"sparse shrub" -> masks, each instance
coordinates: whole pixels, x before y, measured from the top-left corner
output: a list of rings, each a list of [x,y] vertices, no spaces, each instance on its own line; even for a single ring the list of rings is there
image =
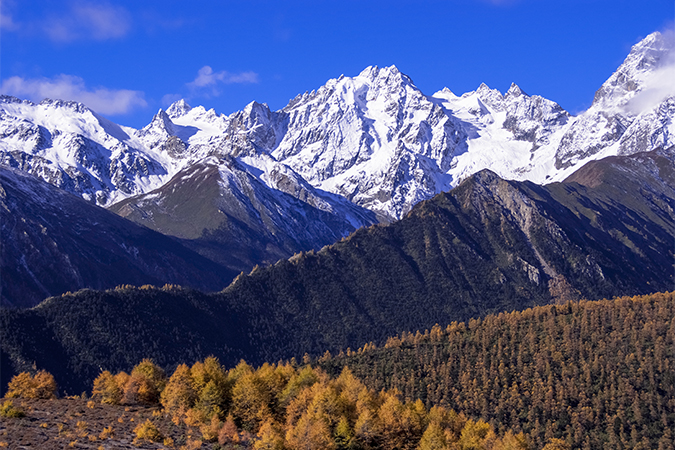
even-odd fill
[[[8,386],[8,391],[5,397],[12,398],[39,399],[51,399],[56,398],[57,386],[53,376],[48,372],[40,370],[33,377],[27,372],[23,372],[13,377]]]
[[[111,427],[113,426],[109,426],[104,428],[102,432],[99,434],[99,438],[103,440],[103,439],[107,439],[112,438],[114,434],[114,429]]]
[[[144,439],[153,442],[163,442],[163,437],[156,425],[148,419],[144,423],[136,427],[134,430],[137,439]]]
[[[78,436],[81,437],[86,437],[88,433],[87,434],[88,423],[85,421],[78,421],[76,425],[76,427],[78,430]]]
[[[17,418],[24,417],[25,413],[20,409],[14,406],[13,402],[10,400],[6,400],[0,408],[0,416],[8,418]]]
[[[22,372],[12,378],[8,385],[8,390],[6,394],[6,398],[34,398],[29,396],[33,394],[33,379],[29,372]]]
[[[130,377],[130,375],[123,371],[121,371],[114,376],[115,381],[122,391],[124,387],[128,381]]]
[[[58,389],[54,377],[50,373],[43,370],[39,370],[36,374],[33,379],[34,380],[36,396],[35,398],[42,399],[52,399],[56,398],[56,394]]]

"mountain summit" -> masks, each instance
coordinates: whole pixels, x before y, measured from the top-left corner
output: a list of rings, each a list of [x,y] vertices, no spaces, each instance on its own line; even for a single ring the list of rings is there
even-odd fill
[[[597,91],[592,107],[575,117],[550,100],[526,93],[515,83],[503,94],[483,84],[475,91],[458,96],[446,88],[429,97],[420,91],[410,78],[394,67],[368,67],[355,77],[340,76],[316,90],[299,95],[280,111],[271,111],[266,104],[252,102],[244,110],[225,116],[199,106],[192,108],[183,99],[158,112],[149,125],[140,130],[117,126],[77,103],[46,101],[38,105],[5,96],[0,103],[0,163],[23,170],[105,207],[161,187],[181,171],[211,156],[238,158],[253,175],[266,173],[271,165],[282,165],[322,192],[336,194],[376,213],[384,221],[401,218],[418,202],[453,187],[472,174],[487,168],[508,179],[542,182],[560,181],[589,161],[613,155],[625,155],[673,146],[675,97],[671,83],[663,83],[669,69],[672,73],[672,39],[657,32],[635,45],[624,62]],[[273,188],[267,175],[262,175],[262,180]]]

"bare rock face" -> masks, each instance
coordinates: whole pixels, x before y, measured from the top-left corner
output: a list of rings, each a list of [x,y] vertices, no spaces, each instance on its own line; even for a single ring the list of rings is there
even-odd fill
[[[514,83],[504,97],[503,107],[500,105],[507,114],[503,124],[504,129],[511,131],[515,139],[531,142],[533,152],[539,148],[549,144],[551,135],[558,129],[567,124],[571,115],[556,103],[539,96],[528,96]]]
[[[210,157],[181,171],[162,187],[143,195],[129,198],[113,206],[111,210],[129,219],[165,234],[184,239],[186,244],[219,263],[237,271],[247,271],[257,263],[273,263],[303,250],[317,249],[336,241],[362,226],[375,223],[375,214],[337,196],[317,190],[286,166],[271,163],[269,172],[254,176],[246,165],[233,156],[227,155],[222,157]]]

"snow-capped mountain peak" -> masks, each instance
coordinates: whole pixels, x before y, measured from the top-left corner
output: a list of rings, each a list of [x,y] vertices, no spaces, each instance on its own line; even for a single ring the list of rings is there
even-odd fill
[[[363,70],[356,78],[366,79],[372,83],[389,84],[414,84],[410,78],[399,70],[395,65],[386,67],[370,66]]]
[[[522,95],[528,96],[527,95],[527,94],[522,91],[519,86],[514,83],[512,83],[510,87],[506,93],[504,97],[518,97]]]
[[[166,141],[168,138],[176,135],[175,125],[169,116],[164,110],[160,109],[149,125],[138,131],[137,136],[142,139],[145,145],[151,149],[156,147]]]
[[[624,106],[634,96],[641,91],[655,71],[662,69],[670,71],[670,84],[673,88],[671,94],[675,94],[675,58],[671,50],[675,45],[673,33],[665,35],[658,32],[654,32],[633,46],[630,53],[618,69],[596,92],[593,103],[594,108],[607,108]]]
[[[182,117],[188,113],[192,108],[183,98],[171,104],[168,108],[166,112],[170,118],[174,119]]]
[[[579,165],[589,161],[613,155],[627,155],[659,148],[666,149],[675,144],[675,127],[672,120],[675,109],[675,55],[671,50],[675,45],[672,33],[665,35],[656,31],[634,46],[622,64],[597,91],[591,108],[578,116],[565,131],[555,155],[555,169],[560,171],[556,179],[562,179],[565,174],[569,175]]]
[[[503,178],[539,182],[562,180],[582,164],[605,156],[668,148],[674,144],[675,85],[671,36],[654,33],[635,46],[624,62],[598,91],[592,107],[575,118],[554,102],[537,95],[529,95],[514,82],[504,94],[482,83],[476,90],[458,96],[447,88],[427,97],[396,67],[369,66],[354,77],[342,76],[329,80],[317,89],[297,96],[279,111],[273,111],[264,103],[252,102],[243,109],[226,117],[202,106],[191,107],[182,99],[156,114],[150,124],[139,131],[116,126],[77,103],[47,100],[39,105],[5,97],[0,100],[0,164],[20,168],[104,205],[160,187],[176,174],[208,157],[234,158],[271,189],[282,190],[283,186],[300,186],[339,195],[389,220],[402,217],[419,201],[453,187],[473,173],[488,168]]]

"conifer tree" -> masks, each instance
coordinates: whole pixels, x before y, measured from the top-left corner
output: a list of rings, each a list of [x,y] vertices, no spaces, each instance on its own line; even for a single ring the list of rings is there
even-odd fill
[[[261,426],[257,434],[257,438],[253,444],[254,449],[259,450],[283,450],[284,446],[284,440],[278,428],[271,420],[266,420]]]
[[[94,381],[92,392],[92,398],[99,399],[101,403],[106,404],[116,405],[121,402],[123,395],[123,389],[117,382],[114,376],[107,370],[101,373]]]
[[[194,386],[195,384],[191,374],[190,368],[185,364],[181,364],[175,370],[161,394],[160,399],[162,405],[168,414],[173,415],[183,412],[192,407],[197,399],[197,394]]]

